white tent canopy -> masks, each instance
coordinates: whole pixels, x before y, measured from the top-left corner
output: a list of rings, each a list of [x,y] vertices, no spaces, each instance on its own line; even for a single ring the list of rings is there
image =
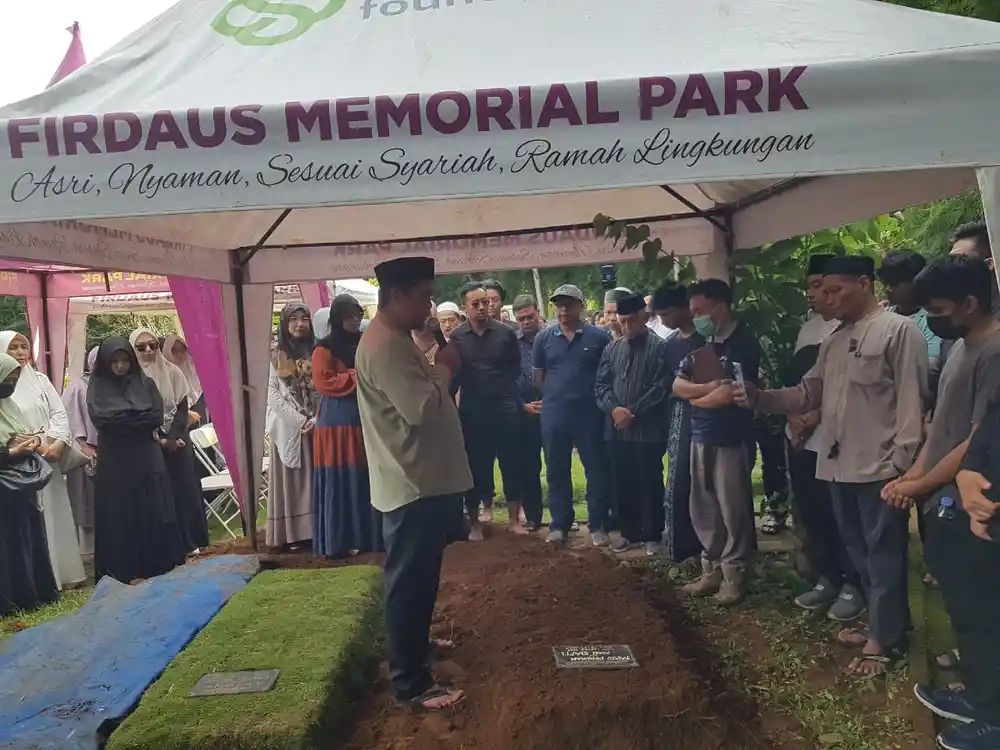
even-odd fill
[[[976,185],[976,169],[1000,164],[1000,25],[932,14],[869,0],[630,0],[625,4],[596,0],[301,0],[260,5],[250,0],[184,0],[67,80],[37,96],[0,110],[0,223],[77,220],[76,224],[0,226],[0,254],[34,260],[68,260],[84,265],[171,273],[220,282],[236,396],[236,419],[248,438],[261,431],[266,342],[256,341],[270,307],[270,285],[295,279],[366,276],[377,261],[405,253],[432,254],[449,271],[604,262],[609,249],[571,236],[589,226],[596,213],[653,221],[668,247],[704,254],[703,272],[723,273],[726,252],[951,195]],[[558,255],[551,254],[545,237],[562,241]]]

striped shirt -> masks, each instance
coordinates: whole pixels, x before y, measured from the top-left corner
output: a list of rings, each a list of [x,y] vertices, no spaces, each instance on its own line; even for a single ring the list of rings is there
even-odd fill
[[[672,377],[666,342],[648,330],[633,340],[619,339],[612,342],[603,350],[595,385],[595,394],[598,406],[607,417],[605,429],[605,440],[643,443],[666,442],[668,430],[668,397],[671,391]],[[615,429],[611,417],[613,410],[623,406],[634,415],[632,426],[622,430]]]

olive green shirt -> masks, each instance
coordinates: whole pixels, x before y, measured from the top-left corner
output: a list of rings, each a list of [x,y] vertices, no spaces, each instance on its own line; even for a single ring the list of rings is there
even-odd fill
[[[473,486],[465,450],[461,424],[456,406],[449,392],[450,374],[445,368],[432,366],[410,337],[391,328],[381,316],[375,316],[363,335],[356,354],[357,393],[370,478],[372,506],[383,512],[393,511],[420,498],[464,493]]]

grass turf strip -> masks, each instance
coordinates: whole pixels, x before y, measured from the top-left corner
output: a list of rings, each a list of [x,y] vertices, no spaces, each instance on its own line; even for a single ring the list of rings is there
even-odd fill
[[[111,736],[107,750],[297,750],[324,745],[350,708],[353,698],[368,684],[376,657],[381,615],[381,570],[375,567],[363,566],[321,570],[270,571],[261,573],[237,594],[166,670],[144,695],[138,707]],[[281,669],[275,688],[266,693],[192,698],[187,695],[205,673],[251,669]]]

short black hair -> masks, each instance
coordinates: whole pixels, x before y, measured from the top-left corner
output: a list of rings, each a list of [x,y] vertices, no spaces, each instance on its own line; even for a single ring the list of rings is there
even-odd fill
[[[537,307],[535,300],[530,294],[521,294],[515,298],[512,304],[512,311],[515,313],[528,308]]]
[[[486,282],[478,281],[471,281],[462,285],[459,290],[459,299],[464,303],[466,297],[471,291],[480,290],[484,291],[487,289]]]
[[[480,283],[480,287],[486,290],[494,290],[498,292],[502,301],[506,302],[506,292],[502,284],[498,280],[490,278],[485,280]]]
[[[911,249],[901,248],[886,253],[883,258],[881,266],[877,273],[879,279],[883,284],[894,285],[913,281],[927,264],[926,258]]]
[[[688,289],[688,294],[689,298],[697,295],[703,296],[712,301],[726,304],[731,307],[733,302],[733,296],[732,289],[728,283],[720,279],[710,278],[693,283]]]
[[[991,248],[987,224],[981,221],[964,224],[958,227],[954,232],[952,236],[952,244],[962,240],[973,239],[977,250],[977,254],[981,259],[986,260],[991,257]]]
[[[931,299],[943,299],[961,303],[970,296],[976,298],[981,312],[990,315],[992,300],[992,285],[993,273],[984,259],[968,255],[952,255],[934,259],[915,279],[915,295],[921,305],[928,305]]]

